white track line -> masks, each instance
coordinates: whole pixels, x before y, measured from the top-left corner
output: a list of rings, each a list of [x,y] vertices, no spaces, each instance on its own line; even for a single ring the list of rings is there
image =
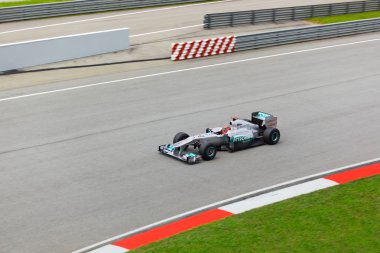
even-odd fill
[[[60,23],[57,23],[48,25],[31,27],[19,29],[0,32],[0,35],[5,34],[19,32],[30,30],[40,29],[45,28],[59,26],[74,24],[92,21],[94,21],[112,18],[126,16],[135,15],[153,12],[169,10],[175,9],[184,8],[195,6],[206,5],[228,2],[233,1],[231,0],[226,0],[222,1],[206,3],[193,4],[185,5],[170,7],[140,11],[136,12],[121,14],[113,15],[102,17],[72,21]]]
[[[129,36],[130,38],[134,37],[138,37],[145,36],[149,35],[162,33],[174,31],[187,29],[196,27],[200,27],[204,25],[202,24],[196,24],[198,25],[193,25],[189,26],[174,28],[163,30],[156,31],[139,34]],[[65,37],[72,36],[74,35],[63,35],[65,36],[52,37],[48,38],[38,39],[28,41],[14,42],[6,44],[1,44],[0,46],[7,46],[15,44],[26,43],[34,42],[35,41],[48,40],[60,38]],[[76,35],[91,34],[96,33],[103,32],[105,31],[94,31],[96,32],[91,32],[79,34],[73,34]],[[118,28],[116,29],[108,30],[106,31],[121,30],[125,28],[123,28]]]
[[[98,86],[111,84],[121,82],[147,78],[172,74],[203,69],[216,67],[246,62],[259,60],[290,55],[303,53],[322,50],[333,48],[353,45],[373,42],[380,41],[380,38],[374,39],[354,42],[334,45],[315,48],[307,49],[296,51],[277,54],[264,56],[245,59],[227,62],[208,65],[190,68],[151,74],[134,77],[116,80],[103,82],[84,85],[73,87],[54,90],[42,92],[33,93],[29,94],[10,97],[0,99],[0,102],[25,98],[30,97],[45,95],[54,93],[65,92],[67,91],[81,89]]]
[[[153,228],[182,218],[187,217],[206,210],[217,207],[225,205],[228,203],[232,203],[236,201],[244,199],[261,192],[268,191],[284,186],[299,182],[302,182],[312,178],[322,177],[323,176],[348,169],[380,161],[380,157],[373,159],[354,164],[349,165],[323,172],[304,177],[299,178],[268,187],[253,191],[231,198],[208,205],[168,218],[146,226],[121,234],[100,242],[72,252],[73,253],[79,253],[86,252],[90,250],[113,242],[118,240]]]
[[[81,36],[85,35],[98,34],[108,32],[119,31],[127,29],[125,28],[119,28],[115,29],[107,30],[91,32],[76,34],[59,36],[40,39],[36,39],[27,41],[18,42],[14,42],[6,44],[1,44],[0,47],[10,46],[36,42],[46,41],[60,39],[65,38],[69,38],[75,36]]]
[[[203,24],[198,24],[196,25],[187,26],[183,27],[175,28],[164,30],[157,31],[145,33],[133,35],[130,36],[130,38],[134,37],[138,37],[143,36],[154,34],[167,32],[186,29],[197,27],[203,26]]]

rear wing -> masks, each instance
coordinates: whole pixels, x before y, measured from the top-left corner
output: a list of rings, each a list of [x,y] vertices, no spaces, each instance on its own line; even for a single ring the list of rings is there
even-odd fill
[[[259,111],[255,112],[252,112],[252,117],[251,119],[252,123],[256,124],[261,128],[269,127],[276,128],[277,126],[277,117],[274,116],[270,114]]]

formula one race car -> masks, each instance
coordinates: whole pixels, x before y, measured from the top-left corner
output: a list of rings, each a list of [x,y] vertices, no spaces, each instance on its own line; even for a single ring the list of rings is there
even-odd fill
[[[177,158],[190,164],[194,164],[201,159],[208,161],[214,159],[218,150],[226,150],[234,153],[234,151],[264,144],[274,145],[280,140],[280,131],[276,128],[277,124],[277,117],[270,114],[258,111],[260,112],[253,112],[250,120],[233,117],[228,126],[212,128],[207,128],[206,133],[190,136],[182,131],[176,134],[173,140],[173,144],[161,145],[158,147],[158,151],[162,153]]]

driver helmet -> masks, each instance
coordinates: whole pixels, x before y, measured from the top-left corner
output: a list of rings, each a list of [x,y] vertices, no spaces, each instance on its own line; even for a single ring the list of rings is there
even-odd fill
[[[240,118],[236,116],[232,116],[234,117],[231,117],[231,120],[229,124],[232,126],[233,122],[234,121]]]

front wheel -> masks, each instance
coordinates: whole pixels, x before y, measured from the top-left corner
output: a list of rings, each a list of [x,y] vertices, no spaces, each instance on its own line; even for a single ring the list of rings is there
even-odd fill
[[[213,144],[209,143],[202,143],[199,149],[199,152],[202,158],[207,161],[214,159],[216,155],[217,151],[217,146]]]
[[[176,134],[173,139],[173,144],[179,142],[188,138],[189,136],[188,134],[183,132],[180,132]],[[188,147],[188,145],[185,145],[182,150],[185,151]],[[178,151],[180,151],[180,148],[177,148]]]
[[[264,132],[263,138],[265,143],[271,145],[277,144],[280,139],[280,131],[278,129],[274,128],[266,128]]]
[[[173,139],[173,143],[176,143],[183,140],[187,139],[189,136],[188,134],[183,132],[180,132],[176,134]]]

